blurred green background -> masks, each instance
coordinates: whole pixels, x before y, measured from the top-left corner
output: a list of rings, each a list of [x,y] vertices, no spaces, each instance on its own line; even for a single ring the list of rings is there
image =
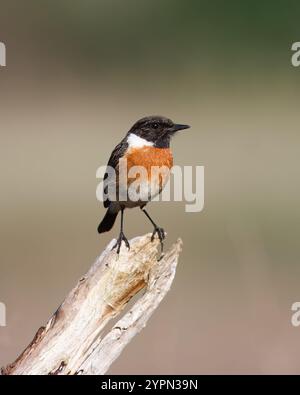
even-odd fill
[[[176,165],[205,165],[205,207],[202,213],[184,213],[184,203],[151,203],[149,211],[168,232],[168,245],[181,236],[184,246],[173,288],[141,334],[135,338],[111,368],[110,373],[299,373],[300,330],[290,324],[292,303],[300,300],[299,188],[299,98],[300,69],[291,66],[291,44],[300,40],[300,1],[273,1],[119,0],[54,0],[32,1],[0,0],[0,40],[7,46],[7,68],[0,68],[0,156],[1,196],[0,301],[7,305],[7,328],[0,327],[0,366],[12,362],[31,340],[39,326],[43,325],[111,238],[117,236],[117,227],[111,233],[99,236],[95,230],[105,211],[95,197],[97,167],[106,163],[111,151],[138,118],[152,114],[166,115],[178,122],[192,125],[191,129],[175,138],[172,144]],[[131,237],[152,230],[138,209],[126,213],[126,236]]]

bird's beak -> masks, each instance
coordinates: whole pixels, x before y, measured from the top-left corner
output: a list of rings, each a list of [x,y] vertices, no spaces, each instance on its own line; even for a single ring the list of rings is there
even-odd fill
[[[190,128],[190,126],[189,125],[179,124],[175,124],[171,127],[170,131],[173,133],[177,132],[178,131]]]

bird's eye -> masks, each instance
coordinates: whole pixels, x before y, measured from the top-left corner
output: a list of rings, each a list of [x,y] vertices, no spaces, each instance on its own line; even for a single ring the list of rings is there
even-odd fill
[[[153,129],[158,129],[159,126],[158,123],[153,123],[152,126]]]

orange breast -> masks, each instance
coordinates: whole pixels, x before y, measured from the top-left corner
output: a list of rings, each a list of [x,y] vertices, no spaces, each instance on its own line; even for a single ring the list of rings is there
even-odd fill
[[[165,166],[170,169],[173,165],[173,157],[170,148],[158,148],[146,146],[141,148],[131,148],[124,157],[127,159],[127,164],[128,170],[133,166],[144,166],[146,169],[150,177],[152,166],[156,166],[160,167]]]
[[[127,160],[127,166],[128,172],[132,166],[142,166],[146,169],[147,173],[148,182],[151,181],[151,175],[152,173],[153,180],[159,183],[158,187],[160,191],[165,184],[169,176],[169,171],[161,173],[159,172],[158,168],[171,169],[173,165],[173,157],[170,148],[158,148],[146,146],[141,148],[130,148],[125,156]],[[134,180],[129,178],[129,184]],[[156,169],[153,171],[154,166]]]

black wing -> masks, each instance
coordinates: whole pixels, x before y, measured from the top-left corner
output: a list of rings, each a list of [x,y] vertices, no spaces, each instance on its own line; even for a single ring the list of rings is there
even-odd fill
[[[107,166],[109,166],[115,169],[117,168],[119,161],[120,158],[122,158],[126,151],[128,147],[127,139],[125,137],[113,150],[108,162]],[[108,176],[108,172],[106,172],[104,176],[104,192],[106,195],[108,188],[107,184],[108,185],[109,181]],[[103,203],[105,208],[109,207],[110,203],[111,203],[109,199],[105,199]]]

